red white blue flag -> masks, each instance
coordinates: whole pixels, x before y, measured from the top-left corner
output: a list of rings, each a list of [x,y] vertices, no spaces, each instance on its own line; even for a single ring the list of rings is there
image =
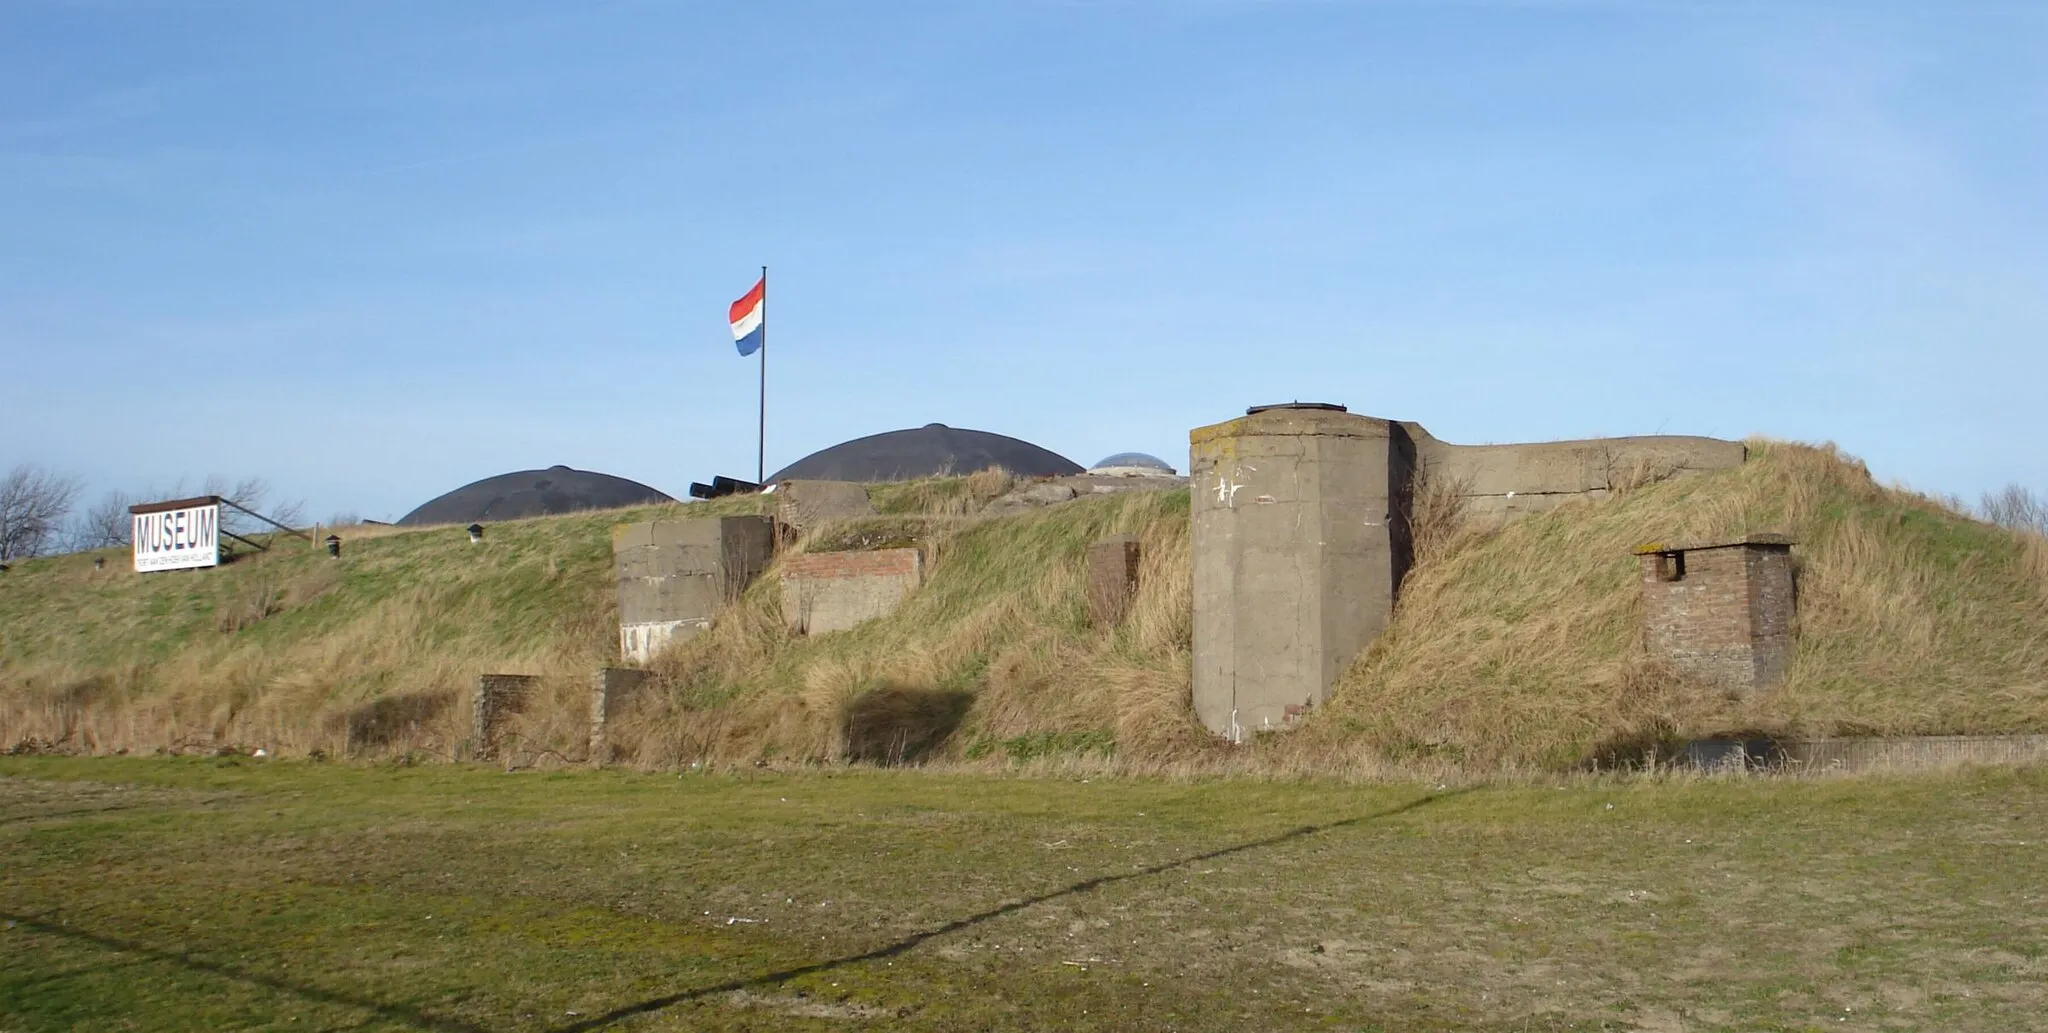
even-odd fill
[[[739,354],[743,356],[751,355],[762,346],[764,335],[765,301],[765,276],[743,296],[730,306],[729,316],[733,335]]]

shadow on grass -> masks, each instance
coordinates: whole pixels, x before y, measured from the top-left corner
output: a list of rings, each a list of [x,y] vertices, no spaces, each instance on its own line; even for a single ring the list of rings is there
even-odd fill
[[[47,812],[5,816],[0,816],[0,825],[62,819],[75,817],[113,813],[143,809],[152,809],[159,808],[161,804],[147,803],[80,808]]]
[[[873,950],[640,1001],[556,1029],[551,1033],[584,1033],[687,1002],[738,991],[774,986],[804,976],[901,955],[933,939],[1046,903],[1126,881],[1162,874],[1185,866],[1278,845],[1314,835],[1360,825],[1409,812],[1469,790],[1456,790],[1425,796],[1400,805],[1338,821],[1298,827],[1281,833],[1117,874],[1102,875],[1008,903],[927,929]],[[94,933],[38,917],[0,912],[0,917],[21,928],[292,995],[308,1000],[367,1011],[379,1018],[442,1033],[486,1033],[485,1028],[433,1015],[415,1008],[248,971],[129,940]]]
[[[482,1027],[434,1016],[412,1007],[382,1002],[354,994],[326,989],[194,958],[188,954],[160,949],[134,941],[94,933],[37,917],[1,912],[0,916],[16,927],[141,958],[297,996],[302,999],[366,1011],[379,1018],[441,1033],[489,1033]],[[70,976],[86,974],[90,969],[75,971]],[[42,982],[54,981],[65,976],[55,976]]]
[[[1291,829],[1283,833],[1121,873],[1094,877],[1048,892],[1015,901],[915,933],[900,940],[869,951],[641,1001],[555,1029],[552,1033],[584,1033],[680,1004],[722,994],[774,986],[804,976],[901,955],[931,939],[962,930],[1045,903],[1125,881],[1161,874],[1193,864],[1278,845],[1302,838],[1400,815],[1470,790],[1461,789],[1425,796],[1401,805],[1347,819]]]

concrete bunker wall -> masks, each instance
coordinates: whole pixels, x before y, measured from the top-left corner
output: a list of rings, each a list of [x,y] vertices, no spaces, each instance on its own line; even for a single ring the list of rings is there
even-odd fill
[[[621,658],[630,663],[646,663],[671,642],[692,636],[708,626],[720,607],[738,596],[771,561],[775,542],[773,519],[765,516],[733,516],[624,524],[613,529],[613,544],[618,585]]]
[[[1406,522],[1415,453],[1404,427],[1388,421],[1322,409],[1274,408],[1191,432],[1194,630],[1193,702],[1199,718],[1212,730],[1240,741],[1249,732],[1286,726],[1324,699],[1346,664],[1387,625],[1395,591],[1412,558]]]
[[[1422,477],[1445,479],[1465,499],[1468,518],[1494,522],[1686,473],[1739,466],[1747,457],[1742,443],[1699,437],[1661,436],[1490,446],[1459,446],[1440,441],[1419,425],[1350,414],[1335,406],[1292,405],[1257,408],[1241,418],[1191,431],[1194,639],[1192,706],[1206,727],[1237,742],[1253,731],[1284,728],[1325,699],[1340,674],[1390,623],[1399,587],[1412,560],[1410,530],[1415,492]],[[1773,645],[1752,651],[1767,667]]]
[[[1413,442],[1422,475],[1455,486],[1465,502],[1468,516],[1481,521],[1502,522],[1516,516],[1548,510],[1573,499],[1604,497],[1614,491],[1687,473],[1736,467],[1745,462],[1747,449],[1742,443],[1697,436],[1648,436],[1535,443],[1469,446],[1442,442],[1417,423],[1401,423]]]

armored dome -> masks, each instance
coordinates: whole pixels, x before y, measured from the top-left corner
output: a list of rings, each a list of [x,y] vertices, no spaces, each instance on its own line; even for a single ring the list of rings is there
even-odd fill
[[[615,476],[557,465],[546,469],[508,473],[476,481],[426,502],[396,522],[401,525],[453,524],[502,520],[673,501],[670,496],[646,485]]]
[[[855,439],[818,451],[772,474],[770,482],[804,479],[873,482],[908,480],[932,476],[961,475],[996,466],[1021,477],[1064,476],[1082,473],[1081,467],[1066,458],[1022,440],[983,431],[953,428],[935,423],[919,428],[888,432]]]
[[[1176,473],[1175,469],[1163,460],[1150,454],[1135,452],[1122,452],[1105,457],[1090,468],[1091,472],[1108,470],[1121,471],[1153,471],[1169,475]]]

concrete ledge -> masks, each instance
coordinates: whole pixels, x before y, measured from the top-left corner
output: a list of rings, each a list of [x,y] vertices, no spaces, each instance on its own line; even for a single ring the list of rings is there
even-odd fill
[[[2048,764],[2048,735],[2008,735],[2004,736],[1936,736],[1889,738],[1829,738],[1802,740],[1732,739],[1707,739],[1688,741],[1672,761],[1680,766],[1709,770],[1755,770],[1791,773],[1838,773],[1928,770],[1971,764]]]
[[[1663,554],[1714,549],[1730,548],[1749,545],[1774,547],[1779,546],[1790,547],[1798,543],[1791,536],[1780,533],[1753,533],[1733,540],[1668,543],[1652,542],[1639,545],[1633,549],[1635,555]]]

